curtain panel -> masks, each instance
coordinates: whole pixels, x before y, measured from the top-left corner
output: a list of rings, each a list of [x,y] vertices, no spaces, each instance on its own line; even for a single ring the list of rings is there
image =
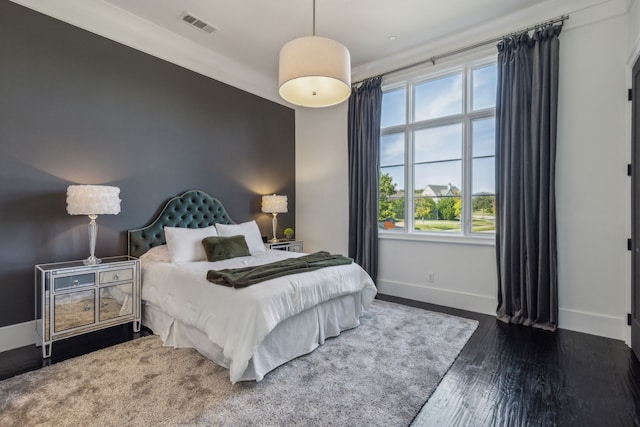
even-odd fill
[[[557,258],[555,178],[558,90],[559,36],[562,26],[556,25],[539,29],[530,36],[526,33],[505,39],[498,44],[498,80],[496,114],[496,240],[498,283],[498,298],[497,317],[503,321],[552,330],[556,329],[558,321]]]
[[[382,77],[374,77],[354,86],[349,100],[348,117],[349,211],[349,256],[365,270],[375,282],[377,278],[378,258],[378,201],[379,157],[382,92],[381,87]]]

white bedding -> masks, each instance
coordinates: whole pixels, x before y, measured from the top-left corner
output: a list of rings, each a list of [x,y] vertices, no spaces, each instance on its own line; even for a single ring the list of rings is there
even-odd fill
[[[225,358],[229,360],[230,378],[233,383],[240,381],[255,351],[271,331],[283,321],[323,302],[351,294],[360,293],[363,307],[368,308],[377,291],[371,279],[363,269],[356,264],[331,267],[309,272],[281,277],[241,289],[235,289],[211,283],[206,280],[207,270],[243,267],[264,264],[286,258],[300,256],[304,254],[270,250],[256,255],[214,262],[192,262],[175,264],[150,257],[141,257],[143,283],[142,296],[144,301],[158,308],[183,324],[193,327],[203,332],[211,342],[223,349]],[[255,380],[261,380],[263,376],[259,373]]]

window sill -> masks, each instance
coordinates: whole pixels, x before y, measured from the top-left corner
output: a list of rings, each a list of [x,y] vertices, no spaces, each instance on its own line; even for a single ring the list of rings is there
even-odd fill
[[[416,241],[434,243],[461,244],[468,245],[491,246],[495,246],[495,235],[483,236],[444,235],[432,233],[407,233],[400,231],[389,231],[379,230],[378,235],[378,240],[393,240]]]

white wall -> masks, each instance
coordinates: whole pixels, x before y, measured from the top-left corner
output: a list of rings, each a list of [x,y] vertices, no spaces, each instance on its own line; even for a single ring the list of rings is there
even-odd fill
[[[566,25],[561,35],[561,53],[557,177],[559,290],[559,327],[621,339],[627,338],[626,314],[628,310],[628,258],[625,241],[629,235],[629,185],[625,166],[629,162],[627,86],[628,33],[629,15],[617,15],[610,19],[578,12],[570,18],[576,25]],[[384,293],[491,314],[495,313],[497,289],[494,246],[470,245],[389,239],[380,239],[379,290]],[[335,230],[317,230],[329,223],[346,231],[346,216],[321,217],[332,212],[346,212],[348,208],[333,200],[331,212],[319,202],[312,203],[315,194],[330,194],[346,186],[346,161],[339,160],[346,148],[346,125],[346,114],[335,110],[300,110],[297,114],[297,201],[297,225],[304,233],[306,248],[316,248],[347,243]],[[312,176],[302,171],[310,166],[321,181],[309,182]],[[311,146],[324,142],[326,149],[337,149],[333,154]],[[434,283],[427,283],[428,271],[434,272]]]
[[[632,0],[628,17],[629,29],[629,42],[630,60],[629,65],[633,65],[633,61],[637,58],[640,53],[640,0]]]
[[[343,103],[337,106],[320,109],[311,109],[299,108],[296,113],[296,238],[303,240],[305,253],[324,250],[334,253],[348,254],[348,194],[347,103]]]
[[[629,204],[629,179],[626,175],[626,168],[629,158],[626,130],[629,125],[626,117],[626,63],[627,45],[619,41],[627,39],[627,16],[620,16],[561,33],[561,52],[558,143],[557,162],[559,301],[561,327],[622,339],[626,336],[626,290],[627,285],[626,246],[630,218],[626,208]]]
[[[496,269],[495,246],[444,243],[438,242],[411,241],[391,239],[381,239],[379,247],[379,276],[377,285],[381,293],[489,314],[494,314],[496,309]],[[433,273],[433,282],[427,282],[427,274]]]

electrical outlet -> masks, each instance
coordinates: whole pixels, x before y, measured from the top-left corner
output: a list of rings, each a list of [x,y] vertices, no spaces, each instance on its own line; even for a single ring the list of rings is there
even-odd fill
[[[435,278],[434,277],[434,273],[432,272],[428,272],[427,275],[427,281],[430,282],[434,282]]]

